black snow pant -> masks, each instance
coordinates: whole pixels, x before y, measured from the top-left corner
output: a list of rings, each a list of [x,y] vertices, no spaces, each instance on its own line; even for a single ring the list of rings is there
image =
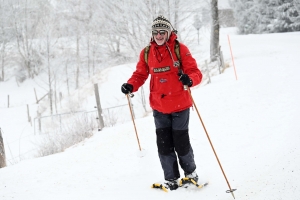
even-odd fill
[[[164,172],[165,180],[175,180],[180,178],[177,156],[179,160],[179,163],[185,174],[189,174],[193,172],[196,168],[193,151],[190,142],[188,130],[190,109],[189,108],[182,111],[169,114],[164,114],[158,111],[154,110],[153,113],[156,129],[157,141],[158,153],[162,167]]]

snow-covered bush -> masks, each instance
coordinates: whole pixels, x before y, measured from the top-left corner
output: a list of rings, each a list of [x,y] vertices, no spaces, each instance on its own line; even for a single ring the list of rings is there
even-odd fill
[[[40,139],[37,143],[37,152],[36,157],[41,157],[61,152],[70,147],[83,141],[87,138],[91,137],[93,135],[93,131],[97,128],[96,127],[95,123],[92,122],[95,121],[90,119],[85,115],[80,117],[73,119],[71,123],[67,126],[62,127],[62,131],[56,130],[53,132],[49,132],[45,134],[41,135]]]

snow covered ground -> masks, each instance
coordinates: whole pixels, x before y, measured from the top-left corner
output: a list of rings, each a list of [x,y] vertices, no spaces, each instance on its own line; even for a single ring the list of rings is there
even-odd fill
[[[258,35],[236,35],[232,33],[232,29],[224,29],[220,38],[225,60],[231,63],[230,67],[223,74],[212,77],[212,83],[198,87],[192,89],[192,94],[230,184],[232,188],[236,188],[235,199],[252,200],[299,199],[300,191],[298,184],[300,180],[299,166],[300,162],[300,138],[299,134],[300,126],[300,95],[298,87],[300,86],[300,58],[299,54],[300,32]],[[0,169],[0,200],[42,200],[123,199],[201,199],[222,200],[233,199],[232,195],[225,193],[228,187],[208,141],[197,114],[195,110],[191,112],[190,133],[191,142],[193,147],[200,181],[209,181],[209,186],[203,189],[191,188],[187,190],[181,188],[167,193],[150,188],[152,183],[163,181],[163,174],[157,154],[155,139],[155,129],[151,112],[147,117],[135,119],[142,150],[139,150],[133,125],[131,121],[112,127],[105,128],[92,137],[62,153],[40,158],[25,160],[15,165]],[[7,141],[12,130],[22,127],[25,135],[29,125],[26,119],[25,110],[21,120],[18,108],[5,109],[0,108],[0,127],[5,130],[3,138]],[[117,66],[107,70],[107,75],[115,75],[106,79],[108,92],[103,94],[120,93],[120,85],[128,79],[131,72],[127,69],[134,69],[135,63],[130,66]],[[230,36],[238,80],[236,80],[233,66],[231,60],[227,37],[228,32]],[[128,108],[127,116],[131,117]],[[126,99],[122,97],[125,104]]]

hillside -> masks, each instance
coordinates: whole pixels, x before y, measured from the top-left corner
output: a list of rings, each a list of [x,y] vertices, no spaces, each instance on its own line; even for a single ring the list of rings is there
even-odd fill
[[[236,188],[235,199],[251,200],[256,199],[272,200],[277,199],[298,199],[300,192],[297,184],[300,179],[300,173],[298,165],[300,161],[299,136],[300,125],[297,121],[300,117],[300,95],[298,91],[300,70],[299,66],[300,60],[299,53],[300,32],[259,35],[234,35],[231,29],[222,30],[221,43],[225,59],[231,66],[222,74],[212,77],[212,83],[192,89],[192,94],[232,188]],[[200,181],[209,181],[209,186],[201,190],[193,188],[187,190],[181,189],[167,193],[149,188],[152,183],[163,181],[163,175],[157,154],[155,140],[155,129],[151,113],[144,117],[140,117],[135,121],[143,151],[139,152],[133,125],[130,119],[129,108],[119,115],[127,116],[128,120],[113,127],[108,127],[99,132],[95,131],[94,136],[68,149],[64,152],[45,157],[25,160],[15,165],[0,169],[0,198],[4,200],[14,199],[19,200],[28,199],[32,200],[99,199],[202,199],[225,200],[233,199],[231,195],[225,192],[228,188],[224,178],[212,151],[195,110],[191,112],[190,131],[191,142],[194,149],[196,163]],[[134,69],[135,64],[112,67],[105,72],[105,84],[101,90],[107,102],[117,101],[121,104],[126,103],[126,99],[121,93],[119,87],[130,75],[130,69]],[[16,119],[13,123],[12,118],[21,114],[18,109],[8,111],[2,107],[0,117],[1,126],[5,130],[4,135],[6,141],[9,136],[5,134],[22,126],[25,135],[27,128],[32,130],[26,121],[25,110],[23,120]],[[232,66],[227,38],[227,32],[230,36],[237,75],[237,80]],[[89,100],[83,100],[84,107],[89,108],[95,106],[91,96]],[[82,90],[88,93],[93,85],[92,79]],[[118,94],[119,99],[115,99],[114,94]],[[14,136],[16,140],[19,134]]]

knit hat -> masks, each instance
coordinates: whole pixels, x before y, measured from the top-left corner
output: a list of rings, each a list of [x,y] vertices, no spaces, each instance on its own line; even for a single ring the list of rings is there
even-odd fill
[[[168,33],[168,38],[170,37],[171,29],[172,26],[168,19],[161,15],[158,16],[158,17],[153,20],[152,26],[152,30],[166,30]]]

